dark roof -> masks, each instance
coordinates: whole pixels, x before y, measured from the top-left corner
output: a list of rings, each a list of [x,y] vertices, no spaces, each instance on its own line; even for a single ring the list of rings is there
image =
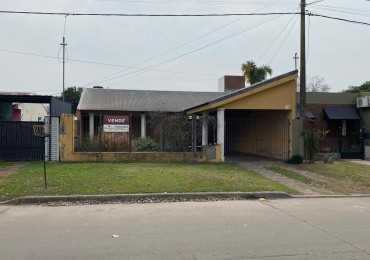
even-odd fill
[[[269,79],[255,84],[238,90],[234,91],[222,96],[209,101],[190,108],[186,110],[194,109],[205,105],[212,104],[222,101],[227,99],[250,91],[264,86],[273,82],[293,75],[298,73],[298,70],[295,70],[290,72],[274,77]]]
[[[355,120],[359,120],[360,118],[355,108],[341,107],[325,107],[323,108],[325,116],[329,119],[349,120],[353,119]]]
[[[47,103],[51,103],[51,101],[53,97],[52,96],[36,95],[32,95],[21,93],[10,94],[8,93],[0,93],[0,101],[3,102],[7,102],[26,103],[42,103],[46,104]]]
[[[226,94],[222,92],[195,92],[173,91],[159,91],[137,90],[109,89],[98,89],[88,88],[83,91],[77,110],[100,111],[126,111],[149,112],[149,111],[156,112],[180,112],[192,107],[216,98]]]
[[[17,94],[0,93],[0,102],[22,103],[33,103],[46,104],[50,104],[50,116],[60,116],[62,112],[63,113],[71,113],[71,105],[70,103],[64,102],[55,97],[51,96],[37,95],[32,95],[21,93],[22,94],[16,93]]]

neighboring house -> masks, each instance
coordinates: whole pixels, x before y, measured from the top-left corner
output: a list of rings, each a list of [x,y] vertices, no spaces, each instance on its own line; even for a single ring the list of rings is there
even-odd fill
[[[0,105],[1,106],[0,113],[0,120],[9,121],[31,121],[44,122],[45,117],[49,115],[49,104],[33,103],[28,103],[6,102],[1,102]],[[7,96],[35,96],[35,94],[26,92],[0,92],[0,95]]]
[[[370,104],[366,103],[360,105],[358,101],[363,96],[370,96],[370,93],[363,93],[360,95],[357,93],[329,93],[314,92],[306,94],[307,110],[305,114],[310,116],[310,126],[317,132],[317,136],[319,140],[319,148],[321,152],[340,152],[342,158],[363,158],[363,145],[370,145],[366,143],[370,132]]]
[[[71,113],[71,104],[61,101],[55,97],[49,96],[30,95],[29,93],[16,93],[2,92],[0,95],[0,160],[42,160],[44,152],[47,160],[59,161],[59,118],[62,113]],[[45,152],[43,149],[43,144],[41,138],[34,135],[33,126],[45,124],[50,125],[50,137],[46,137]]]

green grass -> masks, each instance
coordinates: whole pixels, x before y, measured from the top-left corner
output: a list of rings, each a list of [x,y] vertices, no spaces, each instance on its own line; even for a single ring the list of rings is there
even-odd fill
[[[312,179],[295,172],[281,167],[275,166],[271,167],[269,167],[269,169],[275,172],[285,176],[289,178],[294,179],[301,182],[308,184],[312,184],[313,180]]]
[[[331,164],[320,162],[318,162],[311,164],[289,165],[296,169],[314,173],[320,176],[320,180],[317,180],[303,176],[293,171],[286,170],[283,166],[279,169],[274,169],[279,173],[300,181],[309,184],[328,190],[337,194],[355,194],[370,193],[370,166],[344,161],[337,161]]]
[[[23,196],[38,195],[68,195],[119,194],[177,192],[228,192],[239,191],[246,192],[269,191],[281,191],[291,193],[297,193],[297,191],[265,178],[231,163],[213,164],[147,163],[47,163],[48,189],[43,189],[43,170],[41,162],[34,162],[19,170],[16,174],[0,179],[0,201],[6,200]]]
[[[0,162],[0,168],[2,168],[15,165],[18,163],[16,162]]]

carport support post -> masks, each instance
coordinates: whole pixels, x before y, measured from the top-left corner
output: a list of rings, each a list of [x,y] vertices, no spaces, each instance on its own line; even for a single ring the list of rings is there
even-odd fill
[[[202,125],[202,146],[204,146],[208,145],[208,112],[203,112]]]
[[[225,161],[224,152],[224,145],[225,127],[225,108],[218,108],[217,111],[217,145],[218,143],[221,147],[221,159],[223,163]]]
[[[146,138],[146,115],[147,114],[143,113],[141,115],[141,138]]]
[[[89,132],[90,140],[92,140],[94,136],[94,113],[89,113]]]

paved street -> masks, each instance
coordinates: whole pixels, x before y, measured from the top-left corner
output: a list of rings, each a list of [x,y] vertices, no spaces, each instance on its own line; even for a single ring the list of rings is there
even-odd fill
[[[293,199],[266,201],[189,202],[153,204],[122,204],[55,207],[35,206],[0,206],[0,259],[370,259],[370,198],[332,198],[328,199]]]

